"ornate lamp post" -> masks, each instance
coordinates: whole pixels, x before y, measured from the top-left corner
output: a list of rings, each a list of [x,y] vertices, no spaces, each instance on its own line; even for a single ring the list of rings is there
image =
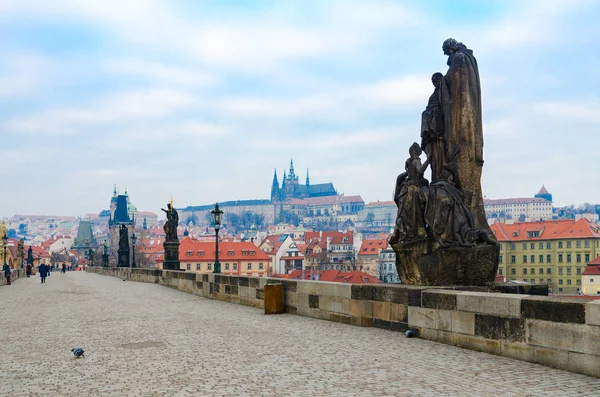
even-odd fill
[[[3,237],[2,235],[3,249],[3,264],[7,264],[6,259],[6,251],[8,238],[5,230]]]
[[[24,239],[20,239],[18,243],[18,250],[20,258],[21,264],[21,268],[24,268]]]
[[[132,243],[132,263],[131,267],[134,268],[136,267],[135,256],[135,246],[137,238],[137,237],[134,232],[131,237]]]
[[[219,260],[218,236],[222,219],[223,211],[219,209],[218,203],[216,203],[215,208],[211,213],[214,225],[216,236],[216,245],[215,260],[213,273],[221,273],[221,270]]]

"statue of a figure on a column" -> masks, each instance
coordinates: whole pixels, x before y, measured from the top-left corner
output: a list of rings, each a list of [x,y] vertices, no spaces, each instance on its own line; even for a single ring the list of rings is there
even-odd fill
[[[179,219],[177,211],[172,205],[172,201],[167,204],[168,209],[166,210],[162,208],[160,209],[166,213],[167,219],[165,223],[163,228],[165,232],[166,237],[166,241],[178,241],[177,230]]]

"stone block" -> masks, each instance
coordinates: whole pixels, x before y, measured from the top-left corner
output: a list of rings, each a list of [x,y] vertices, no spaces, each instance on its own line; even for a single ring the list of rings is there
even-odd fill
[[[296,294],[296,302],[298,307],[302,307],[307,308],[309,307],[309,294],[298,292]]]
[[[297,313],[297,307],[293,305],[290,305],[286,304],[285,307],[285,311],[286,313],[296,315]]]
[[[264,285],[265,284],[261,285],[261,279],[253,277],[248,277],[249,283],[249,287],[254,288],[262,288]],[[265,283],[266,285],[266,280]]]
[[[281,280],[280,282],[283,286],[284,291],[289,292],[296,292],[297,290],[297,283],[296,281],[288,280]]]
[[[408,306],[408,325],[421,328],[428,328],[435,329],[435,322],[436,314],[434,309],[430,309],[417,307]]]
[[[350,314],[354,317],[364,317],[373,318],[373,301],[367,300],[360,300],[350,299]]]
[[[350,313],[350,298],[343,298],[335,296],[319,296],[319,306],[322,310],[326,310],[330,312],[339,313],[349,315]]]
[[[437,330],[448,331],[452,331],[452,315],[453,311],[445,310],[435,310],[435,327]]]
[[[592,355],[573,352],[568,352],[568,365],[566,369],[570,371],[587,375],[595,377],[600,378],[600,356],[596,355]]]
[[[263,301],[264,299],[264,290],[260,288],[258,288],[254,291],[256,291],[255,295],[256,299]]]
[[[329,320],[332,321],[347,324],[351,324],[352,317],[350,315],[338,313],[329,313]]]
[[[297,281],[297,293],[301,293],[309,295],[309,294],[313,295],[317,295],[318,293],[318,282],[314,281],[304,281],[301,280]]]
[[[375,301],[391,302],[395,303],[408,304],[408,290],[405,286],[393,285],[374,285],[372,291],[373,289],[373,295],[372,299]]]
[[[532,362],[534,361],[534,347],[522,342],[513,342],[502,340],[501,343],[501,354],[506,357],[509,357],[514,359]]]
[[[591,325],[600,326],[600,299],[595,301],[589,302],[586,305],[585,310],[586,320],[586,324]]]
[[[314,308],[318,309],[319,307],[319,295],[308,295],[308,304],[309,308]]]
[[[351,284],[351,298],[354,300],[368,300],[368,301],[372,300],[374,291],[374,286],[366,284]]]
[[[450,345],[456,345],[456,334],[448,331],[439,330],[426,328],[420,328],[419,331],[419,337],[425,339],[442,343]]]
[[[526,318],[567,323],[574,323],[585,324],[585,315],[586,302],[580,299],[568,298],[531,297],[521,300],[521,317]]]
[[[488,339],[481,337],[462,334],[455,334],[455,344],[459,347],[497,355],[501,355],[501,342],[497,340]]]
[[[249,287],[249,278],[247,277],[237,277],[238,281],[238,285],[241,287]]]
[[[526,322],[526,340],[529,344],[582,353],[594,355],[600,355],[600,327],[592,325],[588,325],[568,323],[558,323],[540,320],[532,320],[528,319]]]
[[[351,291],[352,285],[348,284],[329,282],[317,282],[317,295],[322,296],[342,297],[351,298]]]
[[[387,321],[391,321],[391,302],[386,302],[374,301],[373,304],[373,318]]]
[[[390,302],[390,307],[391,311],[390,316],[391,321],[398,322],[407,323],[408,321],[408,306],[404,304],[402,304]]]
[[[297,294],[295,293],[285,293],[284,295],[285,299],[285,303],[286,307],[288,305],[297,306],[298,304],[297,298]]]
[[[491,315],[475,314],[475,335],[490,339],[506,340],[513,342],[525,342],[525,337],[524,320],[519,318],[515,318],[495,316]]]
[[[457,302],[457,294],[460,293],[456,291],[442,290],[426,290],[421,292],[421,299],[422,307],[435,309],[448,310],[456,310]]]
[[[372,327],[373,325],[373,321],[372,317],[351,316],[351,325],[359,326],[364,327]]]
[[[534,350],[534,362],[547,366],[557,368],[563,369],[568,367],[568,351],[562,350],[546,347],[537,346],[533,346]]]
[[[509,295],[498,293],[462,292],[461,292],[457,294],[457,310],[462,311],[506,317],[520,317],[521,313],[521,300],[530,296],[526,295]]]

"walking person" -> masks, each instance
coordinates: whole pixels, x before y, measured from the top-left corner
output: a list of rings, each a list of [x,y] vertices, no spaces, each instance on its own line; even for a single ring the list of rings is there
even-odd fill
[[[64,262],[62,265],[62,273],[65,274],[66,274],[66,265]]]
[[[32,268],[30,264],[27,264],[26,267],[26,276],[29,278],[31,276],[32,272]]]
[[[45,283],[46,278],[48,273],[48,268],[43,262],[39,267],[39,271],[41,279],[41,283]]]
[[[11,273],[11,269],[5,262],[3,266],[3,271],[7,280],[7,285],[11,285],[11,278],[10,280]]]

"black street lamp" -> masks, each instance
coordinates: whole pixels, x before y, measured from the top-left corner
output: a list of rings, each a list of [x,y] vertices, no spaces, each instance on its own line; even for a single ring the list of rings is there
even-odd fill
[[[214,225],[216,236],[216,245],[215,260],[213,273],[221,273],[221,270],[219,260],[218,236],[221,223],[222,219],[223,211],[219,209],[218,203],[216,203],[215,208],[211,213]]]
[[[7,264],[6,259],[6,251],[8,238],[5,230],[3,237],[2,236],[3,248],[3,262],[5,266]]]
[[[137,237],[134,232],[131,237],[132,243],[132,263],[131,267],[134,268],[136,267],[135,258],[135,246],[137,238]]]

